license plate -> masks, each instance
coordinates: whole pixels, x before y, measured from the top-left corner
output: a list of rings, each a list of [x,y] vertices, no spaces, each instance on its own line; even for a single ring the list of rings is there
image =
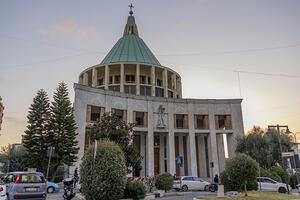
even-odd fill
[[[28,192],[37,192],[39,190],[36,188],[25,188],[25,191]]]

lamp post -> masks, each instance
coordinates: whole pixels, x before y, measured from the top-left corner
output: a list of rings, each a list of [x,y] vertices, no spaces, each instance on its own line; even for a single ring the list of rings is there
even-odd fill
[[[282,154],[282,148],[280,135],[281,131],[280,133],[280,128],[286,128],[286,132],[284,133],[289,134],[290,132],[287,125],[282,125],[276,124],[278,125],[268,125],[268,129],[270,129],[268,130],[276,128],[277,130],[279,146],[280,154],[280,160],[281,166],[284,170],[285,174],[285,180],[288,194],[290,193],[289,189],[288,180],[286,169],[286,168],[283,161]]]

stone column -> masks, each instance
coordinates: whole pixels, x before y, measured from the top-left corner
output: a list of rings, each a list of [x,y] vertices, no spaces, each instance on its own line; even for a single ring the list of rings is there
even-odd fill
[[[88,85],[88,73],[86,72],[84,72],[83,77],[83,85]]]
[[[227,134],[227,141],[228,151],[228,155],[230,158],[235,155],[235,150],[237,146],[237,142],[236,138],[239,136],[244,136],[244,129],[242,112],[241,103],[237,103],[235,104],[231,104],[231,111],[232,123],[233,133],[231,134]]]
[[[176,75],[174,72],[172,75],[172,82],[173,86],[172,89],[174,92],[173,97],[176,98],[177,96],[177,86]]]
[[[141,147],[140,152],[140,156],[144,157],[143,158],[141,162],[142,168],[140,172],[141,176],[146,176],[146,172],[145,167],[146,169],[146,163],[145,159],[147,156],[146,157],[145,146],[146,142],[145,140],[145,136],[142,132],[140,135],[140,141]]]
[[[154,176],[154,138],[153,121],[153,114],[152,103],[148,101],[148,125],[147,142],[147,175],[150,176]]]
[[[124,64],[122,63],[120,67],[120,92],[124,92]]]
[[[217,140],[218,154],[219,166],[220,174],[223,170],[224,172],[225,166],[225,154],[224,145],[223,134],[218,134],[217,136]]]
[[[217,142],[217,138],[215,124],[215,114],[214,110],[215,108],[214,104],[210,104],[209,107],[209,122],[210,132],[209,136],[210,140],[211,154],[211,158],[212,162],[214,162],[213,174],[212,175],[214,178],[215,174],[219,174],[219,168],[218,155]]]
[[[97,82],[98,76],[97,78],[98,73],[97,75],[97,70],[95,66],[92,70],[92,87],[96,87],[97,86]]]
[[[155,66],[151,66],[151,95],[154,96],[155,96],[155,87],[156,83],[155,70]]]
[[[109,78],[109,66],[107,65],[105,65],[105,85],[104,89],[108,90]]]
[[[137,64],[136,67],[136,95],[140,95],[140,64]]]
[[[168,98],[168,76],[167,69],[164,69],[163,72],[163,81],[164,93],[164,97]]]
[[[188,161],[189,167],[188,166],[189,175],[193,176],[197,176],[197,163],[196,154],[195,137],[194,118],[194,108],[193,104],[189,103],[188,106],[188,123],[189,127],[188,142],[189,145],[187,145],[188,149],[188,153],[189,153],[188,157],[189,157]]]
[[[74,118],[76,122],[77,126],[76,132],[79,134],[76,137],[77,142],[78,140],[78,144],[79,150],[77,155],[78,157],[78,159],[75,165],[78,167],[79,167],[82,161],[81,160],[84,154],[85,137],[86,127],[86,113],[87,105],[85,101],[83,100],[84,98],[84,92],[81,91],[83,90],[77,89],[76,84],[74,88],[75,89],[74,108]]]
[[[173,175],[176,173],[175,153],[175,142],[174,125],[174,105],[170,103],[168,105],[168,131],[169,129],[168,136],[168,140],[167,144],[168,146],[168,172]]]

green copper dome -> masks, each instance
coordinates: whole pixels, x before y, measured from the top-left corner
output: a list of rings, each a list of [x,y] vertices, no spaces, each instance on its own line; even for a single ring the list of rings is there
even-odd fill
[[[102,65],[120,62],[136,62],[149,64],[154,65],[160,65],[160,63],[159,62],[151,51],[147,46],[144,41],[140,38],[138,34],[138,30],[136,25],[134,16],[128,16],[127,24],[126,25],[124,31],[123,37],[118,40],[118,41],[113,47],[110,51],[101,62]]]

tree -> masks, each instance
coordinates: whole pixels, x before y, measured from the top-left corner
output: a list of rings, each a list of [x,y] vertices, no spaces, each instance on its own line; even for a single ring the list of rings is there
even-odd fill
[[[0,163],[4,163],[5,164],[0,167],[0,171],[5,172],[8,170],[11,171],[25,171],[26,169],[25,158],[25,148],[22,146],[16,148],[15,149],[13,145],[9,145],[6,147],[2,147],[0,153]]]
[[[70,165],[77,160],[77,155],[79,148],[76,147],[78,143],[76,139],[77,134],[76,131],[76,123],[74,118],[72,104],[68,96],[67,85],[63,82],[59,84],[59,85],[54,94],[54,100],[51,105],[50,132],[50,136],[49,141],[55,149],[54,155],[51,161],[52,165],[52,181],[55,177],[57,172],[58,167],[63,164]]]
[[[255,125],[248,133],[246,136],[238,138],[238,145],[236,151],[240,153],[244,153],[250,156],[258,162],[261,167],[267,169],[273,166],[277,163],[281,164],[280,155],[280,150],[279,145],[278,134],[276,131],[272,130],[265,131],[261,128]],[[291,148],[292,144],[290,138],[286,135],[280,135],[281,142],[283,151],[287,151]]]
[[[103,117],[97,122],[91,126],[91,135],[93,140],[96,139],[96,140],[103,139],[108,139],[118,144],[124,152],[126,161],[127,171],[129,173],[131,172],[130,168],[132,167],[137,169],[141,169],[141,158],[138,153],[135,149],[133,143],[132,144],[133,136],[133,124],[127,124],[121,119],[113,113],[105,113]]]
[[[259,174],[259,168],[258,163],[249,156],[245,154],[237,154],[237,155],[226,162],[225,170],[224,171],[221,175],[221,180],[222,184],[224,184],[226,190],[232,190],[243,191],[245,192],[245,196],[247,196],[247,190],[251,188],[252,189],[256,189],[257,187],[256,178]]]
[[[33,102],[30,107],[27,118],[28,118],[28,124],[27,129],[23,138],[23,144],[26,149],[26,156],[25,154],[26,162],[28,167],[36,168],[40,171],[45,173],[47,166],[47,150],[49,143],[49,129],[50,109],[50,105],[48,97],[46,92],[42,89],[37,92],[37,93],[33,100]]]
[[[80,167],[81,181],[81,189],[87,200],[117,200],[122,198],[124,194],[124,190],[126,185],[126,167],[124,154],[120,147],[112,141],[106,140],[101,140],[97,148],[95,160],[94,157],[94,147],[88,149],[84,155],[82,163]]]

